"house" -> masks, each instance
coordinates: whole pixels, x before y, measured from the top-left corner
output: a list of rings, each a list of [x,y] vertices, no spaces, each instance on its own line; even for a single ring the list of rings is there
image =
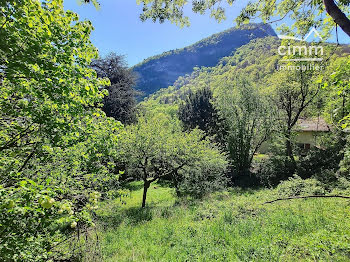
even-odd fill
[[[318,137],[321,135],[331,131],[331,125],[327,124],[323,118],[320,117],[316,118],[309,118],[299,119],[293,131],[295,135],[294,140],[301,150],[301,153],[308,151],[311,148],[315,146],[320,147],[321,145],[319,144]],[[263,143],[259,149],[259,153],[263,154],[267,152],[269,147],[270,142],[268,141]]]
[[[296,126],[295,130],[296,134],[295,140],[299,147],[304,150],[308,150],[312,147],[317,146],[319,146],[317,139],[319,135],[326,133],[331,131],[331,126],[327,124],[325,120],[323,118],[319,117],[317,118],[299,119],[296,125]]]

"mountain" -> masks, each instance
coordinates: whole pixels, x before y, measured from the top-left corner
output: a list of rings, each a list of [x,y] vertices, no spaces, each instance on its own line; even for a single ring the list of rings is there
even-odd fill
[[[214,91],[219,86],[232,84],[232,80],[237,76],[242,74],[249,75],[249,77],[253,82],[257,82],[267,76],[272,74],[276,70],[276,66],[280,57],[277,53],[278,48],[281,42],[277,37],[271,36],[263,38],[258,38],[251,41],[247,44],[240,47],[230,56],[223,57],[214,67],[205,67],[197,68],[190,74],[179,77],[171,86],[159,90],[145,99],[145,104],[154,101],[158,104],[176,104],[187,97],[188,94],[204,87],[210,87]]]
[[[272,36],[254,39],[247,44],[240,47],[230,56],[223,57],[215,66],[196,68],[192,73],[185,76],[180,76],[171,86],[159,90],[145,99],[142,104],[149,108],[155,105],[176,105],[185,99],[188,95],[204,87],[210,87],[215,94],[216,89],[224,85],[233,87],[237,76],[246,75],[251,82],[263,86],[268,80],[273,78],[282,57],[278,53],[278,49],[281,44],[281,40],[278,37]],[[324,55],[325,61],[332,60],[341,57],[346,57],[350,55],[350,45],[339,45],[328,43],[324,43]]]
[[[251,40],[268,36],[276,36],[275,32],[270,25],[262,24],[249,24],[236,28],[232,28],[217,34],[213,35],[185,48],[173,50],[151,57],[136,65],[131,69],[138,74],[138,79],[136,89],[143,92],[144,96],[148,96],[162,88],[165,88],[173,84],[179,77],[191,73],[194,67],[206,67],[215,66],[223,57],[231,55],[236,49],[250,42]]]

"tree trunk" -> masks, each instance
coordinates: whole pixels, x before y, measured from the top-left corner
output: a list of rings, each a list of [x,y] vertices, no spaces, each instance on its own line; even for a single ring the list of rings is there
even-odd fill
[[[173,178],[173,181],[177,197],[180,197],[179,182],[178,184],[177,176],[177,172],[176,172]]]
[[[151,183],[149,181],[145,180],[144,179],[144,184],[143,197],[142,204],[142,208],[145,208],[147,193],[148,188],[149,188]]]
[[[336,24],[340,26],[345,33],[350,37],[350,21],[347,17],[339,8],[334,2],[334,0],[323,0],[323,2],[325,6],[326,11],[333,19]]]
[[[286,140],[286,155],[289,159],[290,157],[290,160],[294,161],[294,158],[292,149],[292,145],[290,139],[290,137],[287,137]]]
[[[344,93],[343,95],[342,99],[343,97],[342,106],[342,118],[344,118],[346,114],[345,111],[346,97]]]
[[[292,164],[293,168],[297,167],[296,166],[296,162],[293,154],[293,150],[291,140],[291,130],[287,130],[286,139],[286,155],[290,160]]]

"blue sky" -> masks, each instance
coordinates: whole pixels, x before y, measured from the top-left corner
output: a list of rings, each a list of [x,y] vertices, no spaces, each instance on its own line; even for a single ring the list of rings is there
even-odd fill
[[[242,0],[236,1],[233,7],[228,7],[226,14],[227,19],[219,24],[208,15],[203,15],[193,14],[189,8],[186,9],[186,14],[190,17],[191,27],[180,28],[175,25],[168,22],[161,24],[150,21],[140,22],[139,15],[142,11],[142,6],[138,6],[135,0],[100,0],[101,8],[97,11],[93,5],[79,5],[77,0],[64,0],[65,9],[74,11],[79,14],[81,20],[87,19],[91,21],[95,29],[92,34],[92,41],[99,50],[101,55],[103,56],[110,52],[125,55],[129,66],[132,66],[151,56],[159,54],[165,51],[184,47],[211,35],[222,31],[234,26],[233,20],[238,14],[246,1]],[[348,38],[343,32],[340,36],[340,43],[350,43]],[[275,28],[278,24],[271,24]]]

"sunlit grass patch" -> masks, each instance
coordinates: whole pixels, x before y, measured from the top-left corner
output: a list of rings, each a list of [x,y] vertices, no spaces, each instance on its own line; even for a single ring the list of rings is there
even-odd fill
[[[314,199],[281,201],[276,203],[263,205],[266,200],[276,197],[273,190],[244,191],[237,189],[213,194],[201,200],[193,200],[189,199],[181,201],[175,199],[173,190],[156,184],[149,192],[149,206],[145,209],[140,208],[142,189],[132,191],[124,206],[117,200],[105,205],[100,213],[100,231],[102,250],[105,261],[297,261],[350,261],[350,241],[349,202],[342,199]],[[113,224],[113,218],[117,217],[119,222]]]

